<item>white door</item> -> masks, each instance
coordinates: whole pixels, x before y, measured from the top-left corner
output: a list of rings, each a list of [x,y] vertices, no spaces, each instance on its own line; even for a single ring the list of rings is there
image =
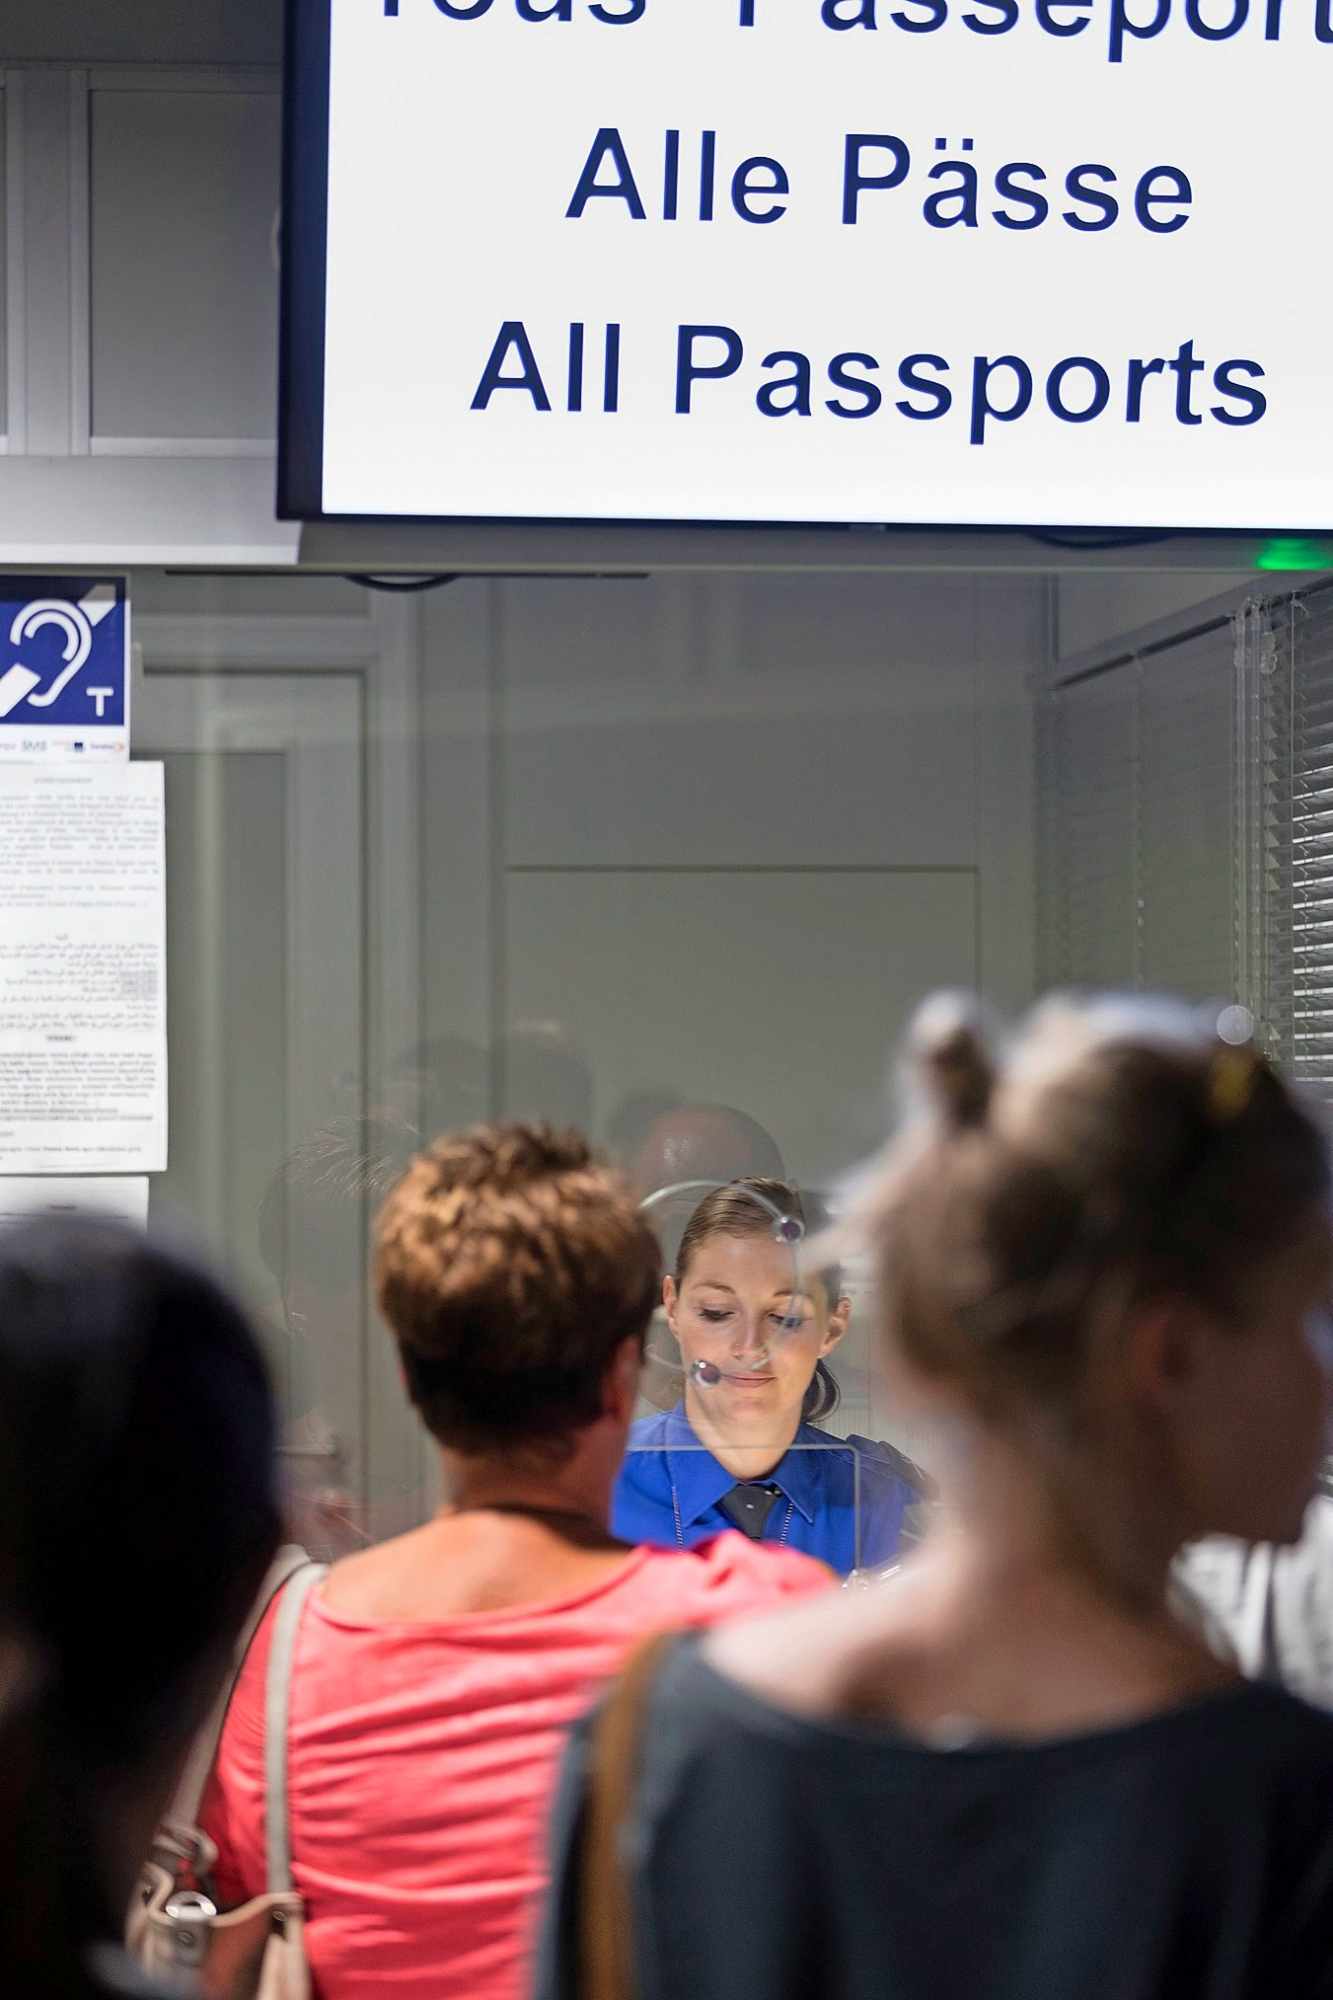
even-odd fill
[[[368,1198],[361,1224],[332,1239],[282,1177],[296,1155],[329,1128],[356,1139],[373,1084],[372,1015],[393,1011],[367,945],[370,925],[367,753],[365,670],[266,669],[257,663],[254,628],[244,633],[246,659],[220,671],[170,663],[182,636],[143,620],[147,666],[136,691],[134,755],[164,759],[167,791],[170,1160],[153,1189],[155,1214],[175,1213],[198,1233],[250,1295],[267,1340],[292,1445],[304,1456],[314,1444],[329,1448],[329,1461],[301,1469],[349,1494],[359,1521],[395,1516],[421,1484],[423,1452],[398,1384],[387,1339],[368,1306]],[[297,1264],[307,1279],[299,1313],[285,1312],[278,1273]],[[226,621],[208,635],[211,659],[226,651]],[[291,620],[272,648],[279,658],[292,642]]]

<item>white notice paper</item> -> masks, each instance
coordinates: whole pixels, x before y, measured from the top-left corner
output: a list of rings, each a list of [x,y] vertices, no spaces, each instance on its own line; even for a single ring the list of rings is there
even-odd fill
[[[0,1174],[106,1174],[161,1171],[167,1164],[167,1060],[165,994],[165,867],[163,767],[157,763],[72,771],[0,766]]]
[[[148,1222],[149,1184],[147,1177],[135,1176],[72,1177],[44,1176],[40,1177],[0,1177],[0,1230],[39,1217],[66,1217],[72,1215],[85,1215],[144,1228]]]

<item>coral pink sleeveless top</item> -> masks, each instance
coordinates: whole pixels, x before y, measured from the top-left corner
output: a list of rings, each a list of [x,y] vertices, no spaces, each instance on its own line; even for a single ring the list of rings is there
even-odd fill
[[[576,1596],[425,1624],[363,1622],[328,1609],[316,1588],[305,1609],[296,1647],[289,1750],[293,1875],[308,1908],[307,1941],[318,2000],[518,2000],[527,1987],[527,1948],[546,1874],[545,1823],[566,1733],[634,1645],[656,1629],[707,1624],[829,1587],[828,1571],[797,1552],[757,1545],[730,1531],[686,1554],[640,1547],[614,1574]],[[263,1892],[265,1881],[263,1750],[264,1679],[272,1612],[254,1641],[234,1696],[202,1819],[219,1850],[218,1888],[226,1906]]]

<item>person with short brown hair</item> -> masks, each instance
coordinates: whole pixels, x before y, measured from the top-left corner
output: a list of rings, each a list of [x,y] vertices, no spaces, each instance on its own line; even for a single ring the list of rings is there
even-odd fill
[[[828,1585],[827,1571],[792,1551],[764,1551],[731,1534],[687,1555],[632,1548],[609,1534],[610,1495],[625,1443],[659,1274],[656,1241],[629,1191],[576,1134],[507,1124],[445,1137],[414,1161],[385,1204],[376,1227],[375,1279],[380,1308],[398,1343],[407,1391],[439,1449],[448,1502],[427,1525],[340,1562],[308,1601],[297,1642],[289,1750],[293,1862],[316,1989],[323,2000],[392,1994],[395,2000],[516,2000],[525,1989],[528,1924],[545,1879],[544,1820],[563,1737],[601,1683],[646,1633],[766,1606]],[[263,1691],[269,1632],[261,1627],[232,1703],[204,1822],[219,1847],[218,1886],[230,1904],[254,1894],[264,1882]]]
[[[580,1433],[602,1415],[605,1374],[622,1357],[636,1374],[646,1327],[657,1296],[659,1253],[655,1235],[616,1175],[596,1162],[579,1135],[511,1124],[443,1138],[415,1160],[387,1200],[378,1218],[374,1276],[381,1310],[398,1341],[407,1388],[428,1430],[445,1449],[467,1457],[529,1450],[540,1458],[568,1457]]]

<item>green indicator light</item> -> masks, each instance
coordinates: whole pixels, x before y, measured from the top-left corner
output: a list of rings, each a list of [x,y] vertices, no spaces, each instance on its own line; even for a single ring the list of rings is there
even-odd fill
[[[1333,566],[1333,556],[1327,546],[1312,540],[1295,537],[1278,537],[1268,542],[1259,552],[1255,559],[1255,567],[1262,571],[1310,571],[1323,570]]]

